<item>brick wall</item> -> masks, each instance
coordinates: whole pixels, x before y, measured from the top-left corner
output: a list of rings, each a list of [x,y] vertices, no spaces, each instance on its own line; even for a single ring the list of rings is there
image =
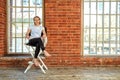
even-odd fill
[[[67,66],[71,67],[75,66],[119,66],[120,64],[120,58],[118,57],[83,57],[81,51],[80,52],[82,45],[81,40],[81,27],[82,29],[81,22],[81,0],[45,0],[45,26],[47,27],[48,33],[48,40],[47,51],[53,56],[44,60],[47,65],[53,67],[60,67]],[[3,46],[0,46],[0,55],[4,55],[5,54],[7,50],[6,49],[6,28],[6,1],[2,0],[1,0],[2,4],[0,2],[0,31],[0,44]],[[1,66],[16,67],[21,67],[19,66],[25,67],[30,58],[15,58],[1,57],[0,60],[0,64]]]
[[[0,56],[4,56],[2,55],[6,54],[7,49],[6,48],[6,41],[7,43],[6,38],[6,20],[7,22],[6,15],[6,1],[5,0],[1,0],[0,3]]]
[[[80,14],[81,13],[80,8],[80,0],[45,0],[45,26],[47,27],[48,33],[48,37],[49,41],[48,43],[47,50],[52,54],[53,58],[49,60],[51,65],[64,65],[68,64],[68,65],[77,60],[79,60],[80,54],[80,29],[81,25],[80,20],[81,19]]]

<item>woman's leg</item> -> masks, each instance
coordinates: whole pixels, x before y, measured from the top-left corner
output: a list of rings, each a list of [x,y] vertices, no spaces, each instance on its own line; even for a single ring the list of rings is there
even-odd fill
[[[40,38],[38,38],[37,41],[36,45],[35,56],[34,56],[36,59],[40,51],[41,48],[43,52],[45,49],[42,42]]]
[[[43,42],[41,38],[40,40],[41,46],[41,48],[44,53],[44,55],[48,57],[51,56],[45,49],[44,40]]]
[[[29,45],[34,46],[36,47],[35,52],[34,58],[37,58],[38,55],[41,47],[42,51],[46,50],[45,49],[43,44],[40,38],[34,38],[29,40]]]
[[[40,47],[40,42],[39,44],[40,38],[34,38],[29,40],[29,45],[34,46],[36,47],[34,57],[33,61],[37,67],[39,65],[39,61],[37,59],[38,53],[39,55]]]

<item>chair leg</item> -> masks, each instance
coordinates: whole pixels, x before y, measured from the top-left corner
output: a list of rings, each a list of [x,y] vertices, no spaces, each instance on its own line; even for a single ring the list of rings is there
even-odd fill
[[[25,71],[23,72],[25,73],[31,68],[34,63],[31,61],[28,62],[29,64]]]
[[[39,64],[40,69],[41,69],[44,74],[46,73],[42,66]]]
[[[39,55],[38,57],[43,67],[47,70],[48,70],[47,66],[45,65],[43,61],[40,57]]]
[[[40,56],[40,55],[42,52],[42,50],[40,50],[40,52],[38,56],[38,58],[42,65],[44,69],[48,70],[47,66],[45,64]]]

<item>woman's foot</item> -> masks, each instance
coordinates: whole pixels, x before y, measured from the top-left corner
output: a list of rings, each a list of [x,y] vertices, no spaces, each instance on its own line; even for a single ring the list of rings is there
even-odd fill
[[[39,66],[39,61],[37,59],[33,59],[33,61],[35,65],[35,66]]]
[[[48,52],[44,50],[44,53],[46,57],[50,57],[51,56]]]

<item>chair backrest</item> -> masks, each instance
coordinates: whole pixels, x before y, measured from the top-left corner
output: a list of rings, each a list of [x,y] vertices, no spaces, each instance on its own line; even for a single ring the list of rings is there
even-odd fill
[[[44,26],[45,30],[45,31],[47,35],[47,28],[45,27]],[[42,31],[41,36],[43,36],[43,32]]]

